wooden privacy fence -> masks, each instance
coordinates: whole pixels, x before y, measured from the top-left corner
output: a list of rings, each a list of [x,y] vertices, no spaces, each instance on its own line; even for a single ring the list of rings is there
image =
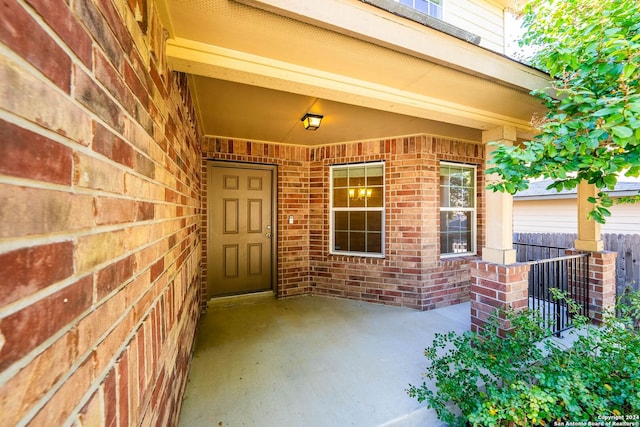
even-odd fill
[[[607,234],[603,234],[602,239],[604,243],[604,251],[617,252],[616,267],[616,283],[617,293],[620,294],[627,287],[637,291],[640,290],[640,235]],[[514,233],[514,243],[520,243],[543,246],[567,248],[572,248],[577,237],[576,233]]]

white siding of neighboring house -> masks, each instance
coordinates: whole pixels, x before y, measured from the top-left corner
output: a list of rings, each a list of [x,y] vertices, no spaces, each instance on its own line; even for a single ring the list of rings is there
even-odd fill
[[[503,8],[490,2],[478,0],[443,0],[443,20],[451,24],[477,35],[481,37],[480,46],[504,54],[505,44],[504,27],[505,25]]]
[[[575,198],[567,198],[563,199],[525,200],[514,199],[513,208],[513,226],[514,232],[527,233],[577,233],[577,207]],[[626,205],[615,205],[610,208],[612,215],[601,228],[602,234],[640,234],[640,205]]]

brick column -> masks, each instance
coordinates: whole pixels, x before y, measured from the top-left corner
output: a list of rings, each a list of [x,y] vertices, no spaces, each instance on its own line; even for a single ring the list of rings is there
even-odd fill
[[[600,323],[603,318],[603,313],[614,310],[616,299],[616,259],[617,253],[613,252],[593,252],[589,258],[589,315],[595,323]]]
[[[472,261],[471,266],[471,287],[470,291],[471,309],[471,330],[478,332],[482,329],[489,316],[498,309],[505,309],[511,307],[518,311],[528,307],[528,281],[529,265],[519,263],[507,265],[497,264],[484,261]],[[502,318],[501,325],[501,335],[505,335],[511,326]]]

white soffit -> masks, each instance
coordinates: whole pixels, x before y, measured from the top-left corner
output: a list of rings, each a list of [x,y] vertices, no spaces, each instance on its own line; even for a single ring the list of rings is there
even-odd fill
[[[184,39],[169,39],[167,43],[167,52],[168,62],[171,69],[191,74],[253,85],[270,89],[290,92],[427,119],[440,121],[478,129],[487,130],[497,126],[511,126],[527,131],[531,128],[529,120],[522,120],[481,109],[454,103],[408,91],[306,67]]]
[[[244,3],[266,3],[252,0],[156,0],[163,21],[170,34],[166,47],[167,63],[172,70],[189,73],[201,127],[206,135],[308,145],[423,133],[479,142],[481,131],[504,126],[515,127],[519,138],[529,139],[532,131],[530,121],[532,115],[544,112],[540,102],[528,94],[533,84],[543,81],[535,70],[474,45],[355,0],[290,1],[290,6],[301,8],[300,13],[315,13],[318,2],[325,19],[337,19],[357,30],[349,30],[275,8],[250,6]],[[326,108],[325,126],[315,133],[298,132],[301,105]],[[367,28],[379,25],[387,25],[388,35],[396,44],[366,36]],[[419,37],[414,50],[401,47],[403,37]],[[455,48],[460,56],[456,59],[464,66],[448,63],[444,55]],[[248,112],[261,112],[265,120],[253,121]],[[370,123],[360,130],[346,123]],[[340,125],[342,135],[330,128]],[[418,47],[431,55],[417,53]],[[349,18],[341,15],[348,12],[353,12]],[[405,32],[402,38],[396,31]],[[469,58],[478,58],[476,64]]]
[[[342,33],[346,35],[410,54],[452,68],[529,91],[546,87],[548,83],[548,76],[539,71],[506,57],[453,37],[444,37],[439,31],[391,14],[385,11],[372,6],[364,7],[362,2],[357,0],[334,0],[312,1],[288,0],[234,0],[238,2]]]

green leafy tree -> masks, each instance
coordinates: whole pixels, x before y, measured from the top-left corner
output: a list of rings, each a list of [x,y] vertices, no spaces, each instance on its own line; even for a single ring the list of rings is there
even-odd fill
[[[543,117],[534,117],[532,122],[537,131],[536,137],[520,146],[499,146],[494,153],[487,173],[496,173],[500,180],[487,186],[494,191],[505,191],[513,194],[528,187],[528,179],[541,177],[553,180],[550,189],[574,189],[583,179],[599,188],[598,197],[589,199],[595,206],[589,215],[597,222],[604,223],[613,200],[603,191],[614,188],[620,176],[639,177],[640,170],[640,0],[533,0],[525,6],[523,24],[526,31],[520,43],[534,52],[531,64],[552,76],[549,88],[532,92],[546,105],[548,113]],[[624,198],[624,202],[640,201],[640,196]]]

